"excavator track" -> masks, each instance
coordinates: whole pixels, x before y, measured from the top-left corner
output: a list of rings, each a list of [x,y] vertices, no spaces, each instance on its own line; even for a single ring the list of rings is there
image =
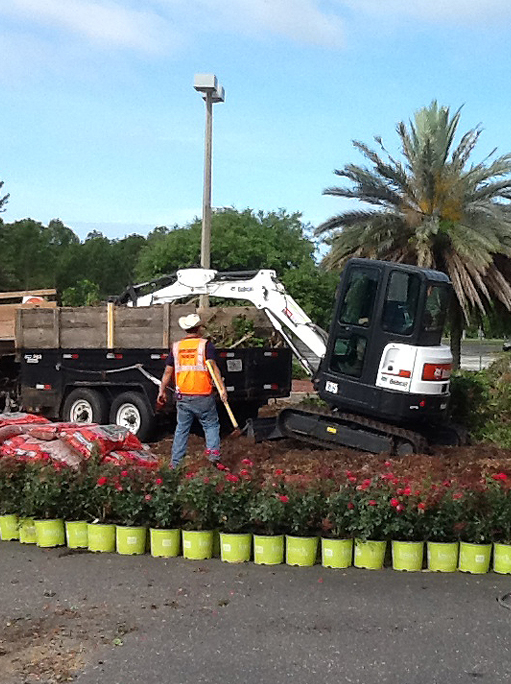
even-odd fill
[[[428,443],[424,436],[415,431],[405,429],[355,414],[311,409],[304,410],[291,408],[282,410],[277,418],[277,426],[283,436],[290,437],[326,448],[333,449],[345,446],[373,453],[396,453],[402,455],[409,453],[427,453],[429,449]]]

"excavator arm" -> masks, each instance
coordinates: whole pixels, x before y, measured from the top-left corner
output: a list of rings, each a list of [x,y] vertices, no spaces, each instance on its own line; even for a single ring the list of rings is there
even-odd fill
[[[220,272],[208,269],[193,268],[178,270],[171,282],[162,288],[140,296],[136,293],[153,285],[149,282],[129,288],[128,295],[131,300],[127,305],[138,306],[149,306],[201,295],[231,299],[248,300],[258,309],[263,310],[274,327],[286,341],[309,375],[313,375],[314,371],[309,361],[297,347],[293,337],[297,338],[315,355],[321,359],[325,354],[327,334],[312,322],[305,312],[287,292],[274,271],[269,269],[256,271],[238,272]],[[169,277],[165,276],[165,283],[169,282]]]

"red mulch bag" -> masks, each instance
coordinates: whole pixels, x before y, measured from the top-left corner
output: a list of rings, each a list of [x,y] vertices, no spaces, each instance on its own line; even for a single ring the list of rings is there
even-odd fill
[[[8,439],[21,434],[26,431],[26,426],[20,425],[12,424],[14,425],[5,425],[2,427],[0,427],[0,444],[2,444]]]
[[[139,450],[143,449],[142,442],[126,428],[114,424],[105,426],[93,425],[84,425],[80,427],[64,428],[59,431],[59,438],[81,454],[86,458],[89,458],[96,444],[99,451],[100,456],[105,457],[112,451],[118,449]]]
[[[67,444],[57,439],[50,442],[46,440],[40,440],[26,434],[22,434],[14,437],[5,441],[0,447],[0,456],[8,456],[20,460],[50,460],[53,462],[59,462],[73,468],[77,468],[82,460],[82,456],[75,451]]]
[[[83,428],[83,423],[61,422],[57,422],[53,423],[43,424],[23,429],[29,436],[38,439],[49,441],[58,439],[61,433],[71,429],[71,431]],[[0,428],[0,440],[1,438],[1,432],[2,428]],[[93,424],[86,426],[91,428]]]
[[[31,440],[25,433],[11,438],[5,441],[0,447],[0,453],[4,456],[9,456],[21,460],[30,460],[35,459],[48,460],[49,458],[45,443],[38,443],[37,440]]]
[[[114,450],[104,458],[104,462],[115,463],[119,465],[133,465],[148,468],[157,468],[159,464],[157,456],[150,452],[142,449],[140,450],[128,449],[130,450]]]
[[[72,468],[77,469],[82,461],[83,460],[80,454],[79,454],[67,444],[61,440],[57,439],[50,442],[44,440],[39,442],[42,448],[49,456],[53,462],[59,462]]]
[[[21,412],[13,412],[11,413],[6,413],[0,414],[0,427],[8,425],[20,425],[36,423],[42,424],[43,423],[50,423],[50,420],[42,416]]]

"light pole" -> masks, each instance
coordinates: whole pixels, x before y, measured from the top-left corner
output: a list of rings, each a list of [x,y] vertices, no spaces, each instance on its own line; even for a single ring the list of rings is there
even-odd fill
[[[204,174],[202,216],[201,251],[201,268],[210,269],[211,222],[211,189],[212,167],[212,131],[213,103],[224,102],[225,98],[224,88],[218,84],[217,77],[213,74],[195,74],[194,81],[194,87],[197,91],[202,92],[206,105],[205,149],[204,164]],[[200,297],[200,307],[209,307],[209,298],[206,294]]]

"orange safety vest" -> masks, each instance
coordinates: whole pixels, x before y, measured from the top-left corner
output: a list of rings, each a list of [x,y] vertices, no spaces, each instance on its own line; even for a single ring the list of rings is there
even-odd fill
[[[213,388],[213,382],[211,376],[205,363],[206,359],[206,348],[207,340],[200,338],[185,338],[173,344],[173,352],[176,390],[182,394],[187,395],[208,395],[212,394]]]

